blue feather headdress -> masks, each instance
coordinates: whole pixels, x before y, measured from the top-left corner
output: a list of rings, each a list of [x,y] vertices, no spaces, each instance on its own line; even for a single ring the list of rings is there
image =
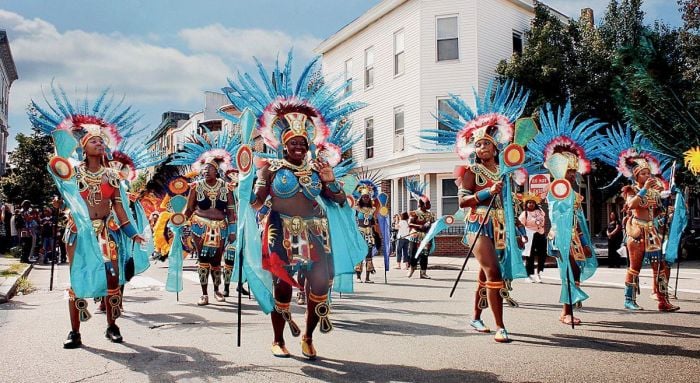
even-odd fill
[[[601,161],[616,168],[619,172],[618,176],[613,182],[623,175],[629,179],[633,180],[636,173],[642,169],[649,169],[652,175],[659,176],[669,168],[672,161],[672,157],[658,151],[649,139],[636,132],[628,125],[623,127],[618,125],[608,128],[606,132],[607,140],[605,143],[605,148],[600,157]]]
[[[358,184],[353,192],[353,199],[359,200],[365,194],[369,195],[371,199],[377,198],[379,194],[379,184],[382,178],[380,172],[371,172],[364,170],[357,175],[359,180]]]
[[[441,111],[437,117],[438,121],[446,126],[448,130],[434,129],[423,129],[421,139],[456,151],[459,156],[471,164],[475,163],[476,157],[474,146],[475,142],[482,139],[489,139],[500,151],[513,140],[514,123],[521,115],[527,102],[529,93],[512,81],[508,80],[502,84],[490,82],[482,98],[480,98],[474,89],[474,97],[476,101],[476,108],[472,109],[459,96],[451,95],[447,104],[457,113],[457,117]]]
[[[333,166],[333,160],[340,164],[340,150],[351,147],[353,138],[349,131],[351,125],[344,120],[349,114],[363,107],[364,103],[356,102],[341,103],[347,96],[345,90],[347,82],[334,86],[329,85],[323,81],[319,67],[319,57],[314,58],[304,69],[296,84],[293,83],[291,70],[293,60],[291,50],[283,69],[277,61],[271,78],[261,63],[256,59],[261,83],[256,82],[249,74],[238,74],[237,81],[228,79],[229,87],[222,89],[232,103],[239,110],[250,108],[258,120],[258,130],[267,146],[274,152],[274,157],[282,158],[283,154],[280,145],[295,136],[303,136],[307,140],[312,158],[318,156],[320,151],[325,151],[324,155]],[[225,113],[221,114],[226,118],[238,124],[238,117]]]
[[[77,159],[82,160],[82,148],[90,138],[98,136],[102,138],[107,148],[107,157],[111,158],[111,151],[124,139],[132,136],[135,123],[140,119],[138,112],[132,110],[131,106],[123,107],[124,97],[115,104],[115,97],[107,88],[102,92],[95,102],[91,104],[87,98],[73,103],[68,97],[62,87],[58,86],[58,90],[52,83],[51,92],[54,102],[53,106],[44,94],[44,99],[48,109],[42,108],[32,99],[28,113],[28,117],[34,128],[43,133],[50,135],[57,130],[64,130],[70,132],[81,145],[76,149]]]
[[[218,132],[210,132],[206,127],[203,134],[194,134],[190,137],[189,142],[185,142],[182,151],[176,153],[169,164],[184,167],[189,167],[196,172],[200,172],[207,163],[213,165],[223,174],[234,168],[231,156],[231,153],[236,153],[241,143],[241,137],[225,129]]]
[[[167,157],[164,153],[156,151],[150,151],[142,142],[136,143],[134,139],[122,141],[116,149],[112,153],[112,158],[109,166],[118,171],[122,178],[126,180],[131,181],[136,178],[137,171],[146,168],[159,165],[165,161]]]
[[[527,167],[529,171],[539,171],[546,164],[548,159],[555,153],[562,153],[568,160],[567,169],[574,169],[581,174],[587,174],[591,169],[590,160],[598,157],[604,152],[604,137],[597,132],[606,124],[593,118],[578,122],[576,116],[572,116],[572,107],[570,101],[563,108],[559,107],[555,114],[549,102],[544,109],[540,109],[540,124],[541,132],[528,144],[527,149],[529,161]]]
[[[423,184],[416,179],[410,178],[404,178],[404,183],[409,192],[415,198],[424,202],[430,201],[429,197],[426,193],[427,183],[423,182]]]

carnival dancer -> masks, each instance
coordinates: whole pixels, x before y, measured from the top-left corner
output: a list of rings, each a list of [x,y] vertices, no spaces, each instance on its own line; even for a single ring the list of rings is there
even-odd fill
[[[153,234],[147,214],[141,202],[145,194],[145,189],[128,192],[122,195],[125,210],[136,227],[137,232],[141,232],[146,241],[146,246],[129,247],[128,238],[121,233],[119,250],[124,252],[123,262],[120,266],[120,281],[122,292],[126,283],[135,275],[141,274],[150,267],[149,258],[154,249]],[[166,161],[166,156],[162,153],[150,151],[142,144],[136,144],[137,137],[122,141],[112,154],[112,158],[109,162],[109,166],[116,171],[122,184],[121,190],[127,191],[134,185],[139,173],[144,169],[156,166]],[[115,237],[120,233],[114,233]]]
[[[120,191],[123,207],[129,220],[142,235],[146,242],[140,246],[132,246],[132,239],[122,232],[109,227],[111,237],[115,240],[119,254],[119,282],[122,299],[120,307],[123,311],[124,286],[136,275],[140,274],[147,270],[150,265],[149,258],[154,249],[154,244],[152,232],[145,210],[139,201],[144,194],[132,192],[126,192],[130,187],[131,183],[137,178],[137,173],[142,169],[153,166],[157,166],[167,158],[161,153],[149,151],[143,144],[134,144],[138,138],[133,137],[122,141],[119,145],[111,154],[111,158],[108,162],[109,167],[115,171],[121,184]],[[107,308],[107,297],[102,297],[97,313],[105,313]]]
[[[53,136],[56,153],[51,159],[48,168],[70,212],[69,221],[66,228],[65,240],[70,268],[69,308],[71,329],[63,348],[73,349],[81,346],[80,323],[90,318],[85,298],[106,297],[108,307],[106,337],[116,343],[122,342],[123,338],[115,321],[121,314],[120,308],[119,269],[121,253],[117,250],[117,239],[111,234],[119,232],[124,234],[133,242],[140,244],[144,241],[128,218],[128,214],[124,208],[124,193],[118,174],[108,166],[112,148],[120,142],[123,135],[129,135],[137,119],[136,113],[130,113],[130,108],[121,109],[121,103],[113,106],[113,97],[106,102],[107,91],[103,92],[91,107],[87,99],[72,104],[62,89],[51,88],[56,105],[49,105],[49,111],[32,102],[29,118],[34,127]],[[68,158],[80,160],[77,166],[72,165]]]
[[[430,199],[425,190],[427,185],[412,179],[405,179],[405,183],[409,191],[414,198],[418,200],[418,209],[409,212],[408,224],[410,229],[409,238],[410,267],[407,273],[407,277],[411,278],[420,262],[420,279],[431,279],[427,274],[428,258],[429,254],[434,250],[434,242],[431,242],[418,252],[419,245],[432,226],[436,219],[435,215],[430,211],[431,207]]]
[[[255,260],[261,260],[263,268],[272,274],[274,301],[272,308],[263,298],[266,291],[260,291],[261,285],[250,278],[265,279],[253,271],[248,277],[250,288],[264,311],[270,311],[274,337],[271,351],[275,357],[290,357],[283,334],[286,322],[295,337],[302,332],[293,320],[290,309],[293,287],[302,288],[293,277],[297,273],[305,274],[307,303],[306,324],[301,341],[302,354],[313,360],[317,354],[313,341],[313,333],[318,324],[322,333],[331,332],[329,297],[330,287],[338,288],[345,276],[353,277],[354,267],[367,252],[366,245],[355,228],[352,210],[346,203],[346,194],[337,177],[344,164],[341,160],[341,154],[352,141],[347,139],[350,126],[344,119],[352,112],[363,105],[356,103],[340,104],[343,98],[342,85],[336,88],[314,79],[320,77],[317,58],[307,65],[295,87],[291,78],[291,51],[283,70],[277,65],[273,72],[273,79],[267,78],[268,71],[258,64],[263,83],[259,86],[240,77],[240,84],[229,81],[230,88],[224,89],[232,103],[240,110],[253,110],[259,125],[258,129],[271,155],[258,153],[257,173],[252,204],[255,209],[262,208],[269,197],[269,208],[262,237],[262,257],[252,252],[255,248],[257,231],[244,232],[245,243],[243,247],[245,267],[255,269]],[[243,222],[249,222],[256,213],[246,211],[238,218]],[[239,194],[244,196],[247,191],[239,185]],[[333,144],[328,138],[343,138]],[[242,137],[245,144],[248,137]]]
[[[366,174],[362,174],[358,185],[353,193],[353,197],[355,200],[355,214],[358,228],[368,246],[368,250],[364,261],[366,273],[364,283],[374,283],[370,279],[370,274],[375,274],[375,268],[372,260],[374,251],[380,251],[382,239],[381,231],[379,227],[379,209],[380,203],[377,198],[378,194],[378,187],[376,183],[377,175]],[[363,261],[356,265],[355,270],[358,282],[362,282]]]
[[[475,295],[473,318],[469,325],[476,331],[486,333],[491,332],[481,318],[482,310],[491,306],[497,328],[494,338],[496,342],[509,342],[510,339],[503,320],[503,300],[514,306],[518,304],[509,296],[510,280],[527,277],[523,263],[516,228],[511,177],[524,160],[524,153],[522,148],[537,131],[536,127],[530,123],[517,127],[515,121],[522,113],[528,98],[528,94],[511,82],[494,86],[491,82],[482,99],[477,97],[477,110],[473,110],[461,99],[453,95],[447,103],[460,117],[440,112],[438,119],[449,127],[449,131],[439,130],[425,130],[421,138],[455,150],[461,159],[467,162],[466,166],[459,166],[455,172],[457,185],[459,189],[459,207],[467,209],[465,237],[463,242],[469,246],[479,262],[478,284]],[[442,226],[442,217],[436,225]],[[525,177],[515,177],[522,182]]]
[[[170,164],[181,166],[191,166],[192,170],[200,173],[201,179],[190,184],[186,207],[184,214],[189,221],[195,249],[198,254],[198,273],[202,294],[196,305],[203,306],[209,304],[208,291],[208,281],[210,275],[213,282],[214,298],[219,302],[225,302],[225,296],[220,290],[222,279],[221,263],[227,242],[234,243],[236,239],[236,218],[234,197],[223,177],[228,170],[232,169],[231,153],[235,153],[240,142],[240,138],[225,131],[214,133],[207,131],[202,135],[195,134],[185,145],[183,151],[176,153]],[[175,242],[171,248],[171,254],[176,247]]]
[[[633,184],[622,187],[622,194],[628,214],[625,227],[626,243],[629,260],[629,266],[625,279],[625,298],[624,307],[629,310],[643,310],[636,302],[636,296],[639,292],[639,274],[643,263],[651,263],[653,275],[653,290],[658,301],[658,310],[666,312],[678,311],[679,307],[669,302],[668,283],[670,273],[669,260],[663,252],[661,231],[667,228],[660,225],[660,218],[664,213],[663,200],[671,194],[665,188],[661,178],[662,169],[667,168],[671,158],[656,151],[650,141],[628,127],[609,127],[607,134],[606,150],[601,158],[605,163],[615,167],[624,176],[631,180]]]
[[[550,104],[539,111],[541,131],[528,146],[528,154],[532,170],[539,170],[541,166],[547,169],[554,179],[550,186],[547,197],[551,227],[548,237],[548,251],[551,256],[556,257],[561,277],[561,286],[560,301],[563,305],[560,322],[574,326],[582,322],[573,315],[572,305],[580,305],[588,296],[580,287],[580,282],[586,280],[592,276],[597,268],[597,261],[587,221],[582,209],[583,196],[573,189],[578,185],[578,176],[590,172],[590,159],[598,157],[603,149],[603,137],[597,132],[604,124],[592,118],[578,122],[576,116],[572,116],[571,102],[567,102],[564,108],[558,108],[555,114]]]

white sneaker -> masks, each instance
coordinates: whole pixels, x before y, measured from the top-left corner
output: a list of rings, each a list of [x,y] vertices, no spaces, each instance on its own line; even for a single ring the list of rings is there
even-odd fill
[[[542,283],[541,277],[540,277],[539,273],[534,276],[535,278],[535,282],[540,283]]]
[[[529,275],[527,279],[526,280],[527,283],[534,283],[535,281],[534,275]]]

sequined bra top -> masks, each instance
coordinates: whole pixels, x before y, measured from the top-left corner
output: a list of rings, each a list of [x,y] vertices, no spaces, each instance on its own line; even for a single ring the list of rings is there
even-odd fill
[[[474,190],[469,190],[460,188],[458,193],[460,197],[471,195],[473,195],[484,189],[489,189],[497,182],[501,179],[500,172],[498,168],[495,172],[490,170],[481,164],[475,163],[468,168],[475,174],[475,181]],[[478,202],[477,206],[488,206],[488,200]]]
[[[281,160],[269,160],[269,170],[273,172],[271,188],[271,194],[275,197],[286,199],[294,197],[297,193],[301,192],[304,196],[310,200],[314,200],[321,194],[322,186],[318,173],[312,169],[311,165],[304,163],[298,166],[290,163],[283,159]]]
[[[97,172],[93,173],[88,171],[83,163],[77,167],[76,178],[79,192],[82,198],[91,206],[99,203],[103,200],[111,200],[116,193],[118,193],[119,181],[116,172],[108,168],[102,167]]]
[[[227,196],[228,188],[222,179],[217,179],[216,184],[212,186],[208,185],[205,180],[195,181],[194,190],[196,194],[197,207],[202,210],[207,210],[214,206],[217,210],[224,211],[226,210],[227,202]]]

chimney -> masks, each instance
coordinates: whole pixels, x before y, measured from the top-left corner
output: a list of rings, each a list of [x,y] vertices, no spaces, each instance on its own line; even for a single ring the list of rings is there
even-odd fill
[[[580,22],[590,27],[594,27],[594,16],[593,9],[591,8],[582,8],[581,11]]]

